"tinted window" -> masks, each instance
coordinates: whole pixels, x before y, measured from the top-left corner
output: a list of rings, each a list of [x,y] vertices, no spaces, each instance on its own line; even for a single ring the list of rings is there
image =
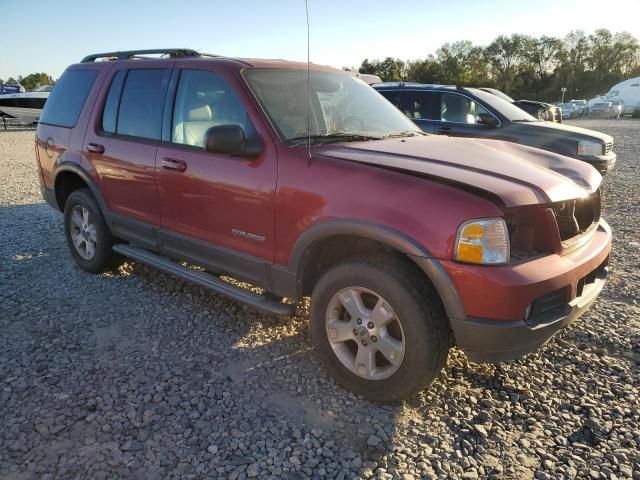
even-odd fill
[[[184,70],[181,74],[176,95],[172,126],[172,142],[195,146],[203,148],[205,132],[213,126],[234,124],[242,126],[246,132],[247,113],[231,86],[219,75],[211,72],[196,70]]]
[[[47,124],[70,128],[75,127],[76,123],[97,76],[97,71],[93,70],[67,70],[63,74],[54,87],[46,102],[41,116],[40,121]]]
[[[161,69],[133,69],[128,72],[122,93],[117,120],[117,133],[121,134],[153,139],[160,139],[161,135],[163,105],[170,71]]]
[[[104,132],[115,133],[117,125],[117,118],[119,101],[122,90],[123,83],[125,75],[125,71],[120,71],[114,76],[105,104],[102,120],[102,128]]]
[[[400,105],[400,92],[396,90],[382,91],[378,90],[381,95],[382,95],[394,105],[397,107],[401,106]]]
[[[437,93],[425,91],[404,91],[402,94],[400,109],[407,117],[415,120],[418,119],[440,120],[439,115],[434,115],[433,110],[434,112],[433,104],[436,97],[437,99]]]
[[[440,105],[440,120],[448,122],[470,124],[476,124],[476,118],[479,113],[490,114],[485,108],[469,98],[461,95],[456,94],[442,93]]]

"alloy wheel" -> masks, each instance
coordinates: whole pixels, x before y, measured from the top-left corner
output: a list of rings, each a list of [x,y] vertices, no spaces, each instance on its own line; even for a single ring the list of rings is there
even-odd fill
[[[72,208],[69,225],[71,239],[77,253],[85,260],[92,260],[96,253],[97,237],[96,227],[88,209],[81,205],[77,205]]]
[[[334,295],[328,305],[325,320],[325,329],[329,343],[334,353],[343,365],[353,373],[368,380],[382,380],[394,374],[401,366],[405,353],[405,339],[401,321],[391,306],[382,296],[371,290],[361,287],[354,286],[342,289]]]

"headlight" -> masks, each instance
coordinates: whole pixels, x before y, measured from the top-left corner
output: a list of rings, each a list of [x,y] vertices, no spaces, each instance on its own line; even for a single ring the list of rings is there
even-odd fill
[[[602,155],[603,150],[603,146],[600,142],[584,141],[579,141],[577,149],[577,154],[580,156],[595,156]]]
[[[485,219],[471,220],[464,223],[459,227],[456,239],[454,255],[455,260],[462,262],[481,264],[501,264],[508,263],[510,256],[510,250],[508,230],[505,221],[501,218],[493,218],[491,219]]]

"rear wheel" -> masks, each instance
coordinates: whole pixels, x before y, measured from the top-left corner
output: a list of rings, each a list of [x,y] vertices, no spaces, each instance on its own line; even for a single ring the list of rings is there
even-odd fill
[[[89,189],[85,188],[73,191],[66,201],[64,211],[65,233],[69,249],[73,258],[82,269],[94,273],[102,272],[112,267],[117,257],[112,250],[114,239],[110,232],[98,205]]]
[[[407,398],[427,387],[445,365],[451,338],[447,319],[438,298],[413,265],[400,259],[381,257],[373,259],[356,259],[343,262],[329,270],[318,282],[312,294],[311,317],[311,336],[319,356],[332,376],[345,387],[369,399],[377,401],[395,401]]]

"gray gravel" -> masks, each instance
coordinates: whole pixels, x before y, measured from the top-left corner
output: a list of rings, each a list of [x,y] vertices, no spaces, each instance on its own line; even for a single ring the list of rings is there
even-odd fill
[[[592,310],[543,350],[520,361],[494,366],[469,364],[463,354],[454,349],[445,370],[428,391],[403,404],[381,406],[361,400],[334,384],[323,370],[308,343],[305,306],[291,322],[271,317],[135,263],[126,265],[118,271],[94,277],[75,268],[64,243],[61,216],[41,202],[33,153],[33,130],[0,132],[0,479],[61,478],[315,478],[440,479],[515,478],[640,479],[640,311],[639,300],[640,216],[640,121],[581,121],[574,123],[613,134],[619,158],[617,168],[605,181],[605,214],[614,230],[615,240],[611,280]]]

